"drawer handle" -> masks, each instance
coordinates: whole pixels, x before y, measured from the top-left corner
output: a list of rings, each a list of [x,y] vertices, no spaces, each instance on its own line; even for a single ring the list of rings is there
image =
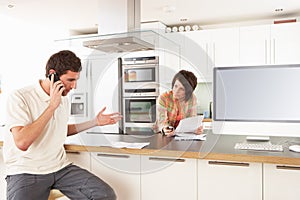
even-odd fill
[[[228,162],[214,161],[209,161],[208,163],[212,165],[219,165],[234,166],[248,167],[251,165],[248,163],[244,163],[232,162]]]
[[[123,155],[109,154],[97,153],[97,156],[102,157],[106,157],[121,158],[130,158],[130,156],[128,155]]]
[[[167,158],[154,157],[150,157],[149,160],[157,161],[161,161],[176,162],[185,162],[185,159]]]
[[[67,150],[66,153],[69,154],[75,154],[79,155],[81,153],[78,151],[73,151]]]
[[[300,170],[300,165],[299,167],[297,166],[291,166],[280,165],[276,166],[277,169],[292,170]]]

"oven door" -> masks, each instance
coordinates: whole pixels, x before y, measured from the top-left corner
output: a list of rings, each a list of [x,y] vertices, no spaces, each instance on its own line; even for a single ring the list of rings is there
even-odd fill
[[[150,97],[148,98],[124,98],[124,122],[127,123],[154,123],[156,120],[156,104],[157,98],[155,97]]]

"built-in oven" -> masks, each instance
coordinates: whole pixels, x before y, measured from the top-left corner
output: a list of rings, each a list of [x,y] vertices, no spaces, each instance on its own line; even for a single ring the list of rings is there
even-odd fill
[[[159,66],[158,56],[150,56],[148,57],[142,57],[124,58],[122,62],[123,82],[123,96],[126,97],[131,96],[129,97],[136,96],[158,96],[159,92],[158,90],[159,74],[158,70]]]
[[[125,133],[130,134],[153,134],[153,126],[156,120],[156,105],[157,97],[143,97],[145,98],[137,97],[132,97],[130,98],[125,98],[123,99],[124,103],[123,111],[124,115],[124,129]]]
[[[129,57],[119,60],[120,69],[119,74],[122,80],[121,88],[122,105],[120,105],[122,111],[123,119],[122,127],[121,128],[125,134],[130,134],[145,135],[154,134],[153,129],[156,119],[156,103],[159,93],[159,60],[158,56],[149,56],[147,57]]]

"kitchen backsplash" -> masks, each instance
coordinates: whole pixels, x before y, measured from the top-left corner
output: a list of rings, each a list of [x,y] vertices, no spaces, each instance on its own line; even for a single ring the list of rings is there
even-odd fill
[[[198,83],[196,88],[194,92],[197,98],[197,112],[198,114],[202,114],[206,111],[207,111],[209,115],[209,110],[210,102],[211,102],[213,98],[212,83],[210,82],[200,82],[202,83]]]

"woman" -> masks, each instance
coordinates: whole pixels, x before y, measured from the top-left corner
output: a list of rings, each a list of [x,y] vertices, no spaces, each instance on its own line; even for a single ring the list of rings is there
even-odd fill
[[[168,136],[174,136],[174,130],[178,125],[180,120],[184,118],[192,117],[197,115],[197,101],[196,97],[193,92],[197,85],[197,78],[192,72],[184,70],[180,70],[173,78],[172,83],[172,90],[166,92],[160,95],[158,102],[159,102],[158,109],[158,119],[156,124],[156,128],[164,134]],[[203,131],[203,127],[201,126],[195,130],[195,134],[201,134]]]

